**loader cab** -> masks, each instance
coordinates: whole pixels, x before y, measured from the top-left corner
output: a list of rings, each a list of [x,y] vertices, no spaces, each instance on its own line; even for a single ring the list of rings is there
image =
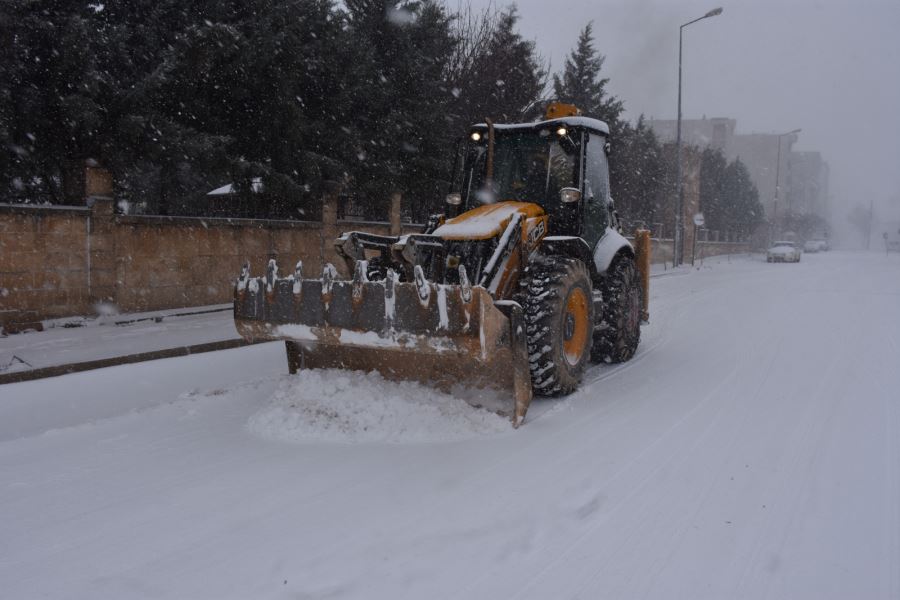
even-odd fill
[[[452,192],[448,197],[459,203],[448,205],[452,216],[485,204],[512,200],[533,203],[541,206],[549,216],[549,235],[581,236],[592,248],[602,236],[610,222],[610,204],[608,154],[608,128],[602,121],[581,117],[568,117],[532,123],[511,125],[494,125],[493,156],[493,177],[488,179],[489,129],[486,124],[475,125],[470,131],[462,160],[458,162],[459,170],[454,175]]]

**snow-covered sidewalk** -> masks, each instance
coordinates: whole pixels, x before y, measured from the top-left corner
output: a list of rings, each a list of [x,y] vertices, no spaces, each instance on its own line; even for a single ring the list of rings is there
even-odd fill
[[[45,330],[0,337],[0,382],[4,375],[65,366],[94,363],[135,355],[148,355],[156,352],[203,346],[215,347],[220,342],[237,342],[239,337],[234,326],[231,304],[224,304],[172,310],[102,316],[94,319],[72,318],[45,322]]]

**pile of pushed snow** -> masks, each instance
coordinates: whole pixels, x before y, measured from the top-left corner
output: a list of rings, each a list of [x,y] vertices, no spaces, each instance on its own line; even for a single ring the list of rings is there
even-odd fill
[[[250,431],[265,438],[293,442],[320,441],[351,443],[370,442],[411,443],[460,440],[480,436],[490,436],[512,431],[509,420],[489,411],[472,407],[460,397],[444,393],[415,382],[396,382],[385,380],[380,374],[335,370],[302,370],[297,375],[284,378],[268,406],[251,416],[248,423]]]

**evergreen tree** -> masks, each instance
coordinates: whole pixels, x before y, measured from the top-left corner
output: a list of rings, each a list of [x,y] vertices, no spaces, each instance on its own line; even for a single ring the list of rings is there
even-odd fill
[[[634,127],[625,122],[620,125],[618,135],[613,141],[610,174],[612,193],[619,211],[626,223],[632,226],[641,223],[650,228],[653,223],[661,221],[660,214],[665,187],[664,156],[661,145],[652,129],[648,127],[642,114]]]
[[[574,104],[581,110],[584,116],[596,118],[604,121],[609,125],[612,132],[616,133],[620,125],[620,117],[624,107],[622,102],[615,97],[608,94],[606,87],[610,79],[601,77],[601,71],[605,58],[594,47],[592,23],[588,23],[581,31],[575,48],[567,58],[562,76],[554,75],[554,91],[558,101]]]
[[[758,198],[758,192],[751,180],[745,165],[737,158],[729,164],[720,149],[706,148],[701,155],[700,192],[700,204],[709,229],[732,235],[749,236],[763,222],[764,216],[763,210]]]
[[[742,236],[750,236],[764,221],[764,211],[759,199],[759,194],[755,185],[751,180],[749,172],[743,162],[738,157],[727,166],[725,172],[724,192],[728,202],[726,211],[727,217],[725,230]]]
[[[704,213],[707,229],[722,231],[731,231],[732,225],[730,210],[733,199],[729,197],[730,190],[727,189],[727,160],[720,150],[708,147],[701,152],[700,183],[700,210]]]
[[[443,79],[453,48],[449,17],[442,7],[431,1],[401,3],[385,0],[348,0],[341,61],[343,72],[342,88],[336,100],[342,135],[341,156],[354,191],[382,208],[392,192],[401,192],[413,197],[434,193],[434,181],[446,172],[446,140],[441,135],[446,129],[445,115],[452,96]]]
[[[487,117],[497,122],[516,122],[521,120],[523,112],[540,98],[546,83],[547,73],[532,41],[525,40],[515,29],[520,17],[513,6],[499,11],[487,10],[474,17],[471,12],[458,15],[455,33],[457,44],[448,78],[455,98],[451,108],[456,127],[463,130],[472,123],[481,122]]]
[[[322,175],[323,157],[317,150],[324,140],[323,99],[337,87],[324,73],[337,73],[332,45],[341,28],[328,1],[313,0],[285,3],[262,0],[247,2],[163,2],[134,2],[118,4],[105,14],[108,66],[116,110],[110,121],[109,150],[103,161],[115,171],[121,195],[153,199],[163,214],[186,198],[202,196],[203,192],[230,180],[256,209],[254,216],[307,216],[303,200]],[[251,180],[263,176],[265,194],[251,194]]]
[[[98,76],[92,46],[91,8],[84,4],[75,4],[50,0],[7,0],[0,10],[0,39],[3,43],[0,77],[4,88],[0,98],[0,188],[26,201],[62,203],[82,200],[84,160],[95,152],[98,144],[97,128],[102,117],[98,96]]]

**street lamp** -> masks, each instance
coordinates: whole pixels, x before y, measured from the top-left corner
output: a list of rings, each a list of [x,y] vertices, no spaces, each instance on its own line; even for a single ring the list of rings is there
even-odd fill
[[[683,261],[683,239],[684,235],[683,210],[684,201],[683,197],[682,148],[681,140],[682,118],[682,34],[685,27],[704,19],[722,14],[723,10],[720,6],[708,12],[703,16],[681,25],[679,31],[678,85],[677,132],[676,136],[677,184],[677,202],[675,218],[675,232],[673,265],[676,266]]]
[[[779,197],[780,177],[781,147],[781,139],[784,137],[796,134],[803,130],[798,128],[794,130],[780,134],[778,134],[778,147],[776,165],[775,192],[773,207],[773,228],[776,232],[778,230],[777,223],[777,210]],[[780,235],[781,231],[778,231],[778,235]]]

